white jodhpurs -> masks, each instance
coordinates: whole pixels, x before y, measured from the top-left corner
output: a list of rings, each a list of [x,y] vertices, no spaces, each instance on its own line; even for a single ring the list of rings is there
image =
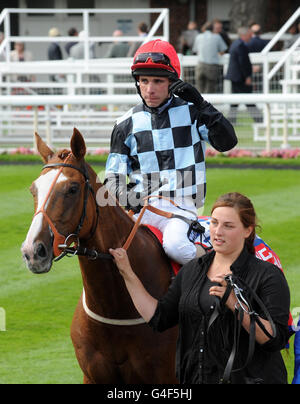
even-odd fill
[[[185,221],[176,218],[172,219],[167,218],[146,210],[141,221],[142,224],[149,224],[159,229],[163,235],[163,247],[167,255],[173,260],[183,265],[196,257],[196,246],[188,239],[187,234],[189,226]],[[182,208],[194,212],[194,214],[178,208],[168,201],[163,199],[151,198],[149,202],[151,205],[159,209],[186,217],[190,219],[195,219],[197,215],[197,211],[192,200],[185,198],[184,201],[180,197],[180,203],[177,204]],[[137,213],[133,218],[137,219],[138,215]],[[173,198],[174,202],[176,203],[176,198]]]

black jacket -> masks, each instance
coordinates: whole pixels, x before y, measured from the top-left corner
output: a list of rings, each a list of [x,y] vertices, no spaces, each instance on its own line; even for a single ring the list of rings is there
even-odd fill
[[[139,184],[139,188],[133,191],[145,193],[145,197],[155,191],[153,187],[157,184],[155,192],[172,198],[191,196],[194,200],[197,207],[203,206],[206,186],[205,175],[205,142],[210,143],[212,147],[221,152],[229,150],[237,144],[237,138],[233,127],[225,117],[209,103],[203,102],[200,109],[178,97],[172,97],[167,103],[158,108],[149,108],[141,103],[129,110],[123,117],[119,118],[112,132],[110,152],[106,164],[106,172],[105,185],[110,192],[117,197],[121,204],[126,206],[127,184],[126,177],[129,176],[131,186]],[[168,179],[168,185],[159,185],[164,179]]]
[[[199,297],[207,278],[206,275],[216,253],[212,252],[202,258],[193,260],[183,267],[171,285],[165,296],[160,300],[155,314],[149,323],[155,330],[160,332],[179,324],[179,335],[176,356],[176,375],[181,383],[201,383],[205,384],[218,383],[222,376],[232,348],[233,313],[226,307],[214,323],[207,336],[207,327],[209,318],[214,309],[214,300],[209,313],[204,314],[199,305]],[[287,373],[280,352],[285,346],[289,337],[288,330],[289,308],[290,300],[289,289],[282,271],[277,267],[268,262],[263,261],[250,254],[245,248],[231,267],[233,274],[239,277],[256,292],[267,308],[276,326],[277,336],[263,345],[256,343],[255,350],[252,360],[246,368],[240,372],[232,373],[231,382],[237,384],[245,384],[245,378],[260,378],[267,384],[287,384]],[[249,334],[242,328],[241,332],[239,350],[236,357],[234,368],[240,368],[246,361],[248,350]],[[264,316],[259,307],[247,296],[259,316]],[[216,297],[207,297],[211,299],[216,299]]]
[[[270,41],[262,39],[258,36],[253,36],[250,41],[246,43],[247,49],[248,47],[249,52],[261,52],[268,43]]]
[[[48,60],[61,60],[63,59],[62,52],[60,46],[56,43],[51,43],[48,48]]]
[[[252,65],[249,58],[249,50],[246,45],[244,41],[240,39],[235,40],[229,48],[230,57],[228,69],[226,74],[225,79],[231,80],[233,82],[237,82],[244,83],[247,77],[252,77]]]

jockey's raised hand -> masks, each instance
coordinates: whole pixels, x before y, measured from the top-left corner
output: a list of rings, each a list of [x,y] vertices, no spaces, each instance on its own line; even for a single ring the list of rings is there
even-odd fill
[[[188,102],[192,102],[196,107],[201,108],[204,101],[205,104],[205,102],[202,96],[196,88],[189,83],[183,81],[179,79],[177,81],[172,84],[169,88],[170,92],[178,96],[184,100]]]
[[[199,122],[202,122],[210,130],[209,139],[213,147],[220,152],[225,146],[225,142],[223,146],[224,135],[223,137],[224,130],[226,130],[226,143],[230,137],[233,145],[236,138],[234,130],[232,126],[217,109],[213,107],[213,105],[206,101],[204,99],[197,89],[189,83],[183,81],[179,79],[169,87],[170,94],[171,92],[185,101],[193,103],[200,113]]]

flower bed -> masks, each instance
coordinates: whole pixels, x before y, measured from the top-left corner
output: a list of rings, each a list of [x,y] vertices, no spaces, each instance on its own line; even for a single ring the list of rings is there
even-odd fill
[[[274,149],[268,153],[267,151],[255,152],[249,150],[241,149],[235,149],[230,151],[226,153],[221,153],[215,150],[211,149],[206,149],[206,157],[216,157],[220,156],[225,157],[240,158],[247,157],[258,158],[265,157],[272,158],[291,159],[295,159],[300,157],[300,148],[296,148],[292,149]]]
[[[268,153],[265,151],[258,152],[242,149],[235,149],[225,153],[221,153],[208,147],[206,151],[206,161],[207,165],[216,165],[220,166],[233,165],[270,166],[287,166],[300,167],[300,148],[288,149],[275,149]],[[12,163],[40,162],[41,160],[39,155],[30,148],[20,147],[13,150],[0,153],[0,162],[5,163],[5,162]],[[98,148],[98,149],[87,152],[86,160],[92,164],[96,164],[105,165],[106,160],[109,152],[109,148]]]

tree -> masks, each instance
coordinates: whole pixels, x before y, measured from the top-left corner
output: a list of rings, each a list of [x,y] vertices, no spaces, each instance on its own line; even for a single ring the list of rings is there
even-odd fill
[[[255,21],[257,23],[264,29],[266,12],[267,8],[267,1],[263,0],[232,0],[232,5],[231,9],[229,13],[230,25],[230,32],[236,32],[239,27],[244,26],[248,26],[250,23]]]

